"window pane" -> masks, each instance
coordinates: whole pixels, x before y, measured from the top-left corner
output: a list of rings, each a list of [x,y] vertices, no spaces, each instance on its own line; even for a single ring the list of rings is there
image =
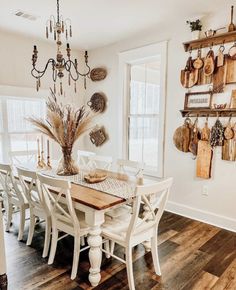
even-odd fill
[[[160,85],[160,62],[152,62],[147,64],[137,65],[132,65],[131,68],[130,96],[130,114],[158,114],[159,112]]]
[[[42,100],[38,100],[14,99],[12,98],[7,100],[7,104],[8,124],[8,128],[9,132],[30,132],[35,131],[33,127],[27,119],[27,118],[32,116],[37,117],[41,117],[45,115],[45,102]]]
[[[145,117],[130,117],[129,134],[129,159],[135,161],[144,162],[146,166],[150,168],[151,170],[156,171],[158,166],[158,134],[159,122],[158,118],[152,117],[153,118]]]
[[[11,151],[36,151],[37,149],[37,137],[38,137],[37,133],[32,133],[34,134],[10,134],[10,137]]]
[[[2,103],[0,100],[0,133],[4,132],[3,131],[3,120],[2,107]]]

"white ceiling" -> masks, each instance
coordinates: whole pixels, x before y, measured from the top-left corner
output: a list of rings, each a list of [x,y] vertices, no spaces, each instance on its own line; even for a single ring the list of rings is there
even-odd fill
[[[153,28],[168,25],[172,25],[178,20],[185,20],[193,17],[218,11],[221,7],[227,10],[226,3],[229,7],[232,1],[224,0],[196,0],[192,1],[186,0],[61,0],[61,14],[66,18],[72,18],[73,36],[72,44],[77,48],[90,49],[107,45],[127,38]],[[52,14],[56,15],[56,0],[0,0],[0,30],[9,30],[29,36],[45,39],[45,24],[48,17]],[[19,17],[14,16],[13,13],[18,9],[40,16],[35,22]]]

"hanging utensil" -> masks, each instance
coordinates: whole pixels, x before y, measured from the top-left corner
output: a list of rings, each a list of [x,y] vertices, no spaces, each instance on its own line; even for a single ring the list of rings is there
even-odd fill
[[[225,129],[224,132],[224,138],[227,140],[232,139],[234,136],[234,132],[231,125],[231,117],[230,117],[227,124]]]
[[[208,179],[211,178],[212,159],[213,155],[213,151],[208,141],[199,140],[198,145],[197,155],[196,162],[196,176],[200,178]]]
[[[219,49],[218,55],[216,61],[216,66],[215,70],[213,74],[213,92],[216,93],[223,93],[225,88],[227,75],[227,70],[228,62],[226,61],[227,57],[228,56],[225,56],[223,52],[224,50],[224,46],[221,46]]]
[[[223,43],[219,48],[218,53],[216,60],[217,67],[219,67],[223,66],[225,61],[224,60],[224,52],[225,48]]]
[[[231,59],[236,60],[236,41],[231,48],[230,48],[228,53]]]
[[[197,57],[194,61],[193,63],[193,67],[196,69],[201,69],[203,67],[204,63],[201,57],[201,49],[199,48],[198,50]]]
[[[209,76],[213,74],[214,70],[214,61],[215,63],[214,56],[214,52],[211,47],[205,59],[204,66],[204,74],[207,76]]]
[[[191,131],[191,135],[189,147],[189,150],[195,157],[197,154],[198,141],[200,140],[201,136],[200,132],[197,125],[198,125],[198,116],[195,121]]]
[[[228,32],[231,32],[235,30],[235,26],[233,22],[234,7],[235,6],[231,6],[231,23],[230,23],[228,28]]]
[[[190,137],[192,124],[190,118],[186,118],[183,125],[181,126],[176,129],[173,137],[173,141],[177,149],[183,152],[189,152]]]
[[[192,87],[197,83],[198,79],[198,70],[194,69],[193,64],[193,62],[191,54],[191,49],[190,51],[190,55],[188,59],[184,70],[181,70],[181,78],[180,76],[182,86],[186,88],[190,88]]]
[[[201,140],[205,141],[209,141],[210,139],[210,135],[211,131],[209,127],[208,126],[208,118],[207,116],[205,123],[205,124],[201,132]]]

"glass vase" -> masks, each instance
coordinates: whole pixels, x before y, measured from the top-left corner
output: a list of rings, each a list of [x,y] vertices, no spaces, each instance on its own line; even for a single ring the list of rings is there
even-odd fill
[[[57,171],[57,175],[66,176],[75,175],[79,173],[79,169],[72,157],[72,148],[68,147],[62,147],[62,151],[63,155],[59,164]]]

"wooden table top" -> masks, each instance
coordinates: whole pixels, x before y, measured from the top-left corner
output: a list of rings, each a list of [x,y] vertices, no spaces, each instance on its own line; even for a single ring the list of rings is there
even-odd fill
[[[97,210],[102,210],[110,208],[116,205],[124,203],[126,200],[122,198],[94,189],[88,187],[73,183],[71,183],[71,195],[74,202],[80,203],[89,207],[93,208]],[[109,176],[136,186],[137,185],[141,185],[154,183],[154,181],[147,179],[138,179],[133,176],[130,176],[126,174],[117,173],[109,171],[99,170],[99,172],[105,173]],[[29,167],[28,169],[37,171],[36,168]],[[23,167],[26,169],[28,168],[25,166]],[[18,178],[17,176],[14,177]],[[57,177],[60,178],[60,176]]]

